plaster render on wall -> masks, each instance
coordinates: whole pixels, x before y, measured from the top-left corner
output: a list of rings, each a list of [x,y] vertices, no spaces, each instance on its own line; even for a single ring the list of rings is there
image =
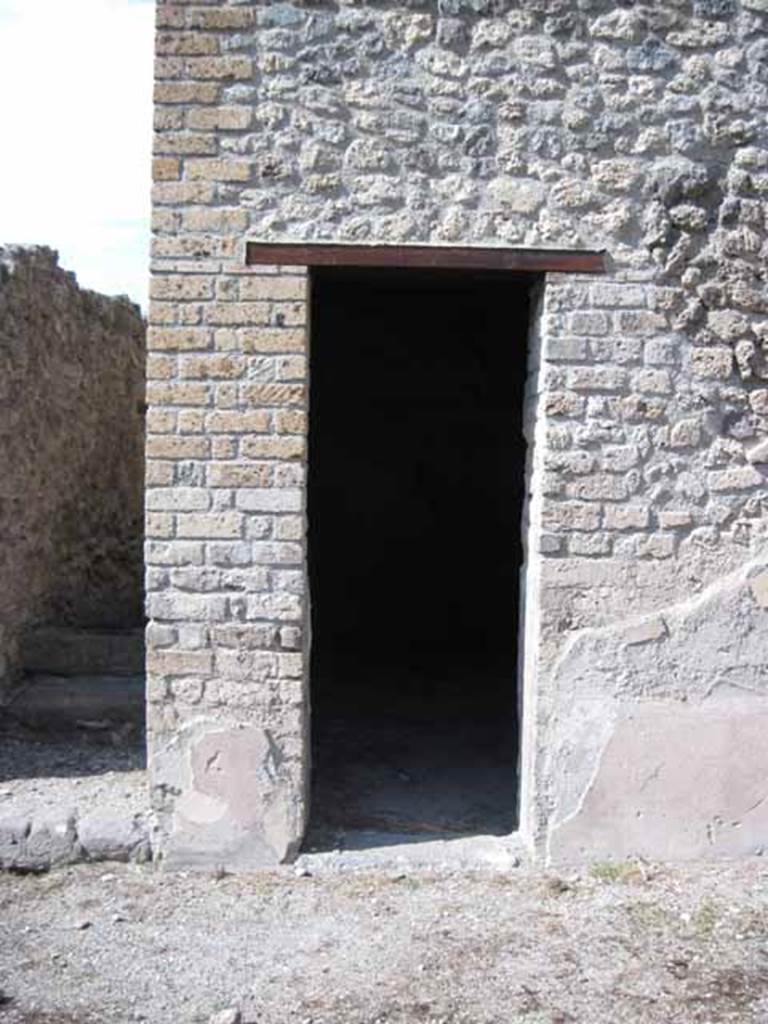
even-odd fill
[[[644,617],[596,630],[582,630],[566,646],[555,669],[549,776],[552,802],[549,853],[556,860],[636,855],[674,859],[763,853],[768,819],[764,806],[768,788],[763,748],[768,711],[768,679],[765,672],[766,561],[764,555],[694,598]]]

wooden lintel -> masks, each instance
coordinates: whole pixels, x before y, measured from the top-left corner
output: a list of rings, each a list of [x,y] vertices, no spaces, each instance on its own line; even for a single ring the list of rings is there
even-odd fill
[[[548,272],[601,273],[606,271],[605,251],[488,247],[484,248],[444,246],[402,245],[362,245],[246,242],[246,265],[289,265],[315,267],[320,266],[499,270],[534,273]]]

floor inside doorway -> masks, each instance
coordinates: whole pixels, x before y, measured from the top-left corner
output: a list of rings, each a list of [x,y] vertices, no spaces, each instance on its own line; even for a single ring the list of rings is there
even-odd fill
[[[311,839],[315,844],[335,843],[341,834],[350,832],[389,833],[416,839],[481,834],[506,835],[516,827],[515,802],[509,798],[516,788],[516,743],[508,724],[512,714],[496,717],[494,728],[489,725],[488,708],[467,703],[455,690],[447,696],[445,687],[413,679],[415,695],[409,699],[399,698],[391,708],[371,699],[360,703],[355,686],[336,687],[336,708],[327,708],[315,733],[315,758],[313,778],[312,806],[315,810]],[[385,693],[388,679],[366,676],[366,686]],[[440,697],[440,714],[435,716],[434,703]]]

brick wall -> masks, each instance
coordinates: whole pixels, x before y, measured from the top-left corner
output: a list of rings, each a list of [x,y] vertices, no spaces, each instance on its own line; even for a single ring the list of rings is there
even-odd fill
[[[610,270],[601,280],[549,275],[533,329],[528,420],[532,445],[527,587],[523,830],[542,847],[584,796],[559,778],[551,760],[590,719],[596,699],[606,729],[580,748],[582,764],[596,769],[613,723],[648,692],[654,673],[622,690],[620,654],[598,693],[581,698],[576,674],[565,702],[555,684],[581,631],[614,628],[701,595],[703,600],[761,559],[765,544],[768,298],[763,275],[768,158],[765,0],[683,0],[621,8],[602,0],[444,0],[410,3],[158,3],[149,493],[152,741],[157,755],[157,802],[185,855],[207,849],[251,863],[288,854],[301,831],[306,766],[302,628],[307,608],[303,570],[304,373],[306,305],[300,268],[245,269],[244,240],[499,245],[607,249]],[[244,797],[225,781],[230,768],[209,779],[195,750],[209,751],[212,731],[224,751],[232,729],[263,782],[251,788],[276,815],[271,837],[231,809]],[[217,840],[205,817],[213,791],[232,834]],[[693,640],[678,672],[698,672]],[[761,696],[765,687],[755,666],[745,685]],[[172,789],[189,795],[183,813],[174,810]]]
[[[143,456],[145,326],[138,308],[124,298],[111,299],[78,288],[74,276],[59,268],[56,253],[44,248],[0,247],[0,359],[2,363],[2,395],[0,402],[3,472],[0,478],[0,519],[4,582],[0,599],[0,649],[5,690],[15,681],[19,670],[19,643],[26,629],[42,623],[65,626],[118,628],[142,626],[142,585]]]

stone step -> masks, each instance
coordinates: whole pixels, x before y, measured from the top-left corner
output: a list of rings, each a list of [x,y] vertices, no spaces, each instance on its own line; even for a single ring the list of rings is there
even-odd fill
[[[144,674],[144,630],[89,630],[48,626],[35,629],[28,632],[22,643],[21,656],[22,667],[26,675],[135,677]]]
[[[96,675],[64,676],[40,673],[27,675],[22,686],[12,694],[10,701],[3,709],[5,714],[28,727],[56,732],[66,732],[78,729],[114,729],[129,723],[140,730],[143,723],[145,707],[145,679],[143,675]]]

